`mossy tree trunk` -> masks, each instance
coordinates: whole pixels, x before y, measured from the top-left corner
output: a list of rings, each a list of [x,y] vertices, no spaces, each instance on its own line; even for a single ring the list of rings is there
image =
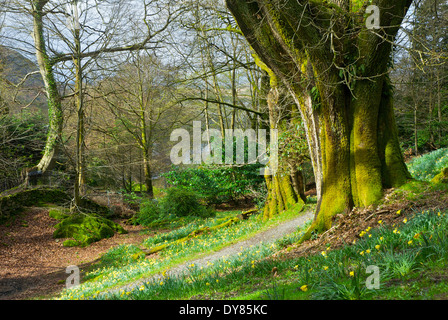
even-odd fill
[[[44,15],[43,9],[49,0],[36,0],[32,2],[33,31],[33,35],[36,53],[36,57],[41,75],[44,82],[48,106],[49,122],[49,129],[47,135],[47,139],[43,155],[39,163],[33,170],[39,172],[42,176],[55,165],[56,156],[57,156],[61,139],[63,121],[61,99],[54,76],[53,68],[53,64],[47,53],[47,50],[44,35],[43,17]]]
[[[304,189],[303,184],[303,180],[293,178],[299,178],[299,171],[296,166],[289,166],[285,163],[279,163],[279,167],[276,173],[272,175],[266,175],[265,178],[268,191],[267,200],[264,209],[264,219],[270,219],[295,205],[300,202],[303,206],[305,200],[302,194],[296,190]],[[255,56],[256,63],[262,70],[266,72],[269,78],[269,90],[266,90],[266,101],[269,117],[269,128],[278,130],[280,134],[287,126],[288,122],[292,121],[290,112],[284,112],[288,104],[287,93],[281,86],[276,75],[260,60]]]
[[[316,181],[318,198],[315,220],[308,234],[313,230],[323,231],[330,228],[334,215],[348,211],[355,207],[365,207],[376,203],[382,198],[384,188],[401,186],[410,176],[400,150],[393,108],[392,89],[388,76],[389,63],[394,39],[412,0],[336,1],[259,0],[253,1],[227,0],[227,5],[235,17],[243,33],[259,57],[281,80],[295,100],[305,124]],[[366,24],[366,8],[370,3],[380,8],[380,29],[367,29]]]

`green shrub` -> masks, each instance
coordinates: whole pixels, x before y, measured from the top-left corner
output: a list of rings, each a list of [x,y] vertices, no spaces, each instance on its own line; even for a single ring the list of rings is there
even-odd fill
[[[181,187],[173,187],[166,190],[166,194],[163,198],[156,200],[150,200],[144,201],[141,205],[140,210],[133,220],[133,223],[149,227],[161,222],[174,221],[175,219],[187,217],[198,217],[205,218],[213,216],[215,213],[213,209],[206,206],[201,203],[200,195],[188,189]]]
[[[191,216],[208,217],[213,216],[213,211],[200,203],[200,198],[198,194],[188,189],[181,187],[174,187],[167,190],[165,197],[160,200],[159,205],[160,210],[162,215],[166,217],[172,215],[179,217]]]
[[[148,200],[150,201],[143,202],[141,205],[140,210],[133,220],[134,223],[137,224],[145,226],[149,226],[150,224],[160,220],[161,216],[161,212],[157,201],[153,200]]]
[[[226,166],[201,166],[197,168],[192,168],[182,169],[176,168],[171,171],[164,174],[163,175],[172,186],[180,186],[193,191],[199,195],[201,199],[205,201],[209,204],[219,204],[243,197],[264,198],[266,187],[264,177],[258,173],[261,167],[260,163],[238,167]]]

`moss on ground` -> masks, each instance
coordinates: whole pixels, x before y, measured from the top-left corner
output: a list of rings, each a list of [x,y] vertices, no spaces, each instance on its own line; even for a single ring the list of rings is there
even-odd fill
[[[441,173],[434,177],[431,182],[436,184],[443,183],[448,183],[448,167],[447,167],[443,169]]]
[[[49,204],[64,207],[69,207],[72,197],[62,190],[49,188],[32,188],[34,189],[16,190],[11,194],[0,197],[0,224],[3,224],[15,216],[23,211],[25,207],[30,207],[34,206],[41,207]],[[80,209],[85,212],[98,214],[105,217],[111,216],[112,212],[109,208],[100,205],[90,199],[84,198],[81,203]]]
[[[121,226],[110,220],[99,216],[89,215],[79,213],[68,217],[64,219],[54,227],[56,228],[53,234],[53,238],[68,238],[63,244],[68,247],[77,246],[84,247],[105,238],[109,238],[114,236],[115,232],[122,234],[128,233]]]
[[[64,242],[64,246],[79,246],[84,247],[99,240],[112,237],[116,232],[123,234],[127,233],[122,227],[111,220],[107,219],[111,214],[109,208],[100,205],[89,199],[83,199],[79,209],[82,213],[70,214],[70,210],[66,209],[70,205],[72,198],[69,194],[61,190],[48,188],[35,188],[24,190],[15,190],[7,196],[0,197],[0,224],[6,223],[22,212],[27,207],[37,206],[41,207],[50,205],[49,216],[54,219],[60,221],[55,227],[54,238],[68,238]]]

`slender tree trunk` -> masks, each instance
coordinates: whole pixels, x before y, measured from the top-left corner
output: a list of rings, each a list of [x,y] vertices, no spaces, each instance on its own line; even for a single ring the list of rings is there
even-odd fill
[[[36,0],[32,2],[33,30],[33,36],[35,45],[37,61],[42,78],[44,82],[48,106],[49,124],[49,130],[47,134],[47,139],[43,155],[39,163],[34,169],[43,174],[54,167],[56,158],[59,151],[59,145],[61,141],[62,127],[63,122],[62,113],[61,98],[57,86],[53,70],[53,65],[48,55],[44,36],[43,15],[44,17],[43,9],[49,0]]]
[[[438,143],[439,147],[441,146],[442,142],[442,120],[443,122],[442,113],[442,92],[440,75],[439,71],[436,71],[437,89],[437,100],[438,120],[439,123],[438,128]]]
[[[151,158],[150,154],[151,152],[150,150],[146,150],[145,152],[144,165],[144,169],[145,183],[148,197],[152,199],[154,198],[154,194],[152,177],[151,164],[150,162]]]
[[[414,106],[414,142],[415,156],[417,156],[419,155],[418,136],[418,105],[415,101]]]
[[[300,177],[297,171],[294,174],[295,181],[292,176],[293,174],[292,170],[289,166],[283,170],[278,170],[278,172],[273,175],[266,175],[265,177],[268,193],[267,200],[264,209],[264,219],[270,219],[286,210],[291,208],[295,204],[299,203],[304,206],[306,199],[303,193],[297,192],[297,190],[303,189],[303,180],[300,182]],[[283,95],[279,87],[278,79],[268,67],[258,59],[257,63],[261,69],[270,74],[270,89],[266,98],[267,107],[269,112],[269,124],[271,129],[283,130],[280,122],[288,121],[288,119],[280,119],[278,111],[282,109]]]
[[[76,145],[76,175],[74,196],[76,206],[80,206],[82,199],[86,192],[85,187],[85,112],[84,103],[83,80],[83,71],[81,55],[82,53],[80,37],[80,29],[75,27],[73,31],[75,47],[74,57],[74,61],[76,76],[76,82],[75,86],[77,114],[78,118],[77,124]]]

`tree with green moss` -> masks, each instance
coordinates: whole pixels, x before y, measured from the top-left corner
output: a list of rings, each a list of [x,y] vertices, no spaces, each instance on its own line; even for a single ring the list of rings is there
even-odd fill
[[[258,0],[254,1],[226,0],[227,4],[246,38],[261,60],[270,68],[292,95],[304,121],[317,186],[318,198],[315,221],[309,230],[323,231],[331,227],[335,214],[347,212],[354,207],[365,207],[376,203],[383,197],[383,189],[402,185],[410,177],[400,149],[394,115],[393,90],[389,78],[389,63],[395,39],[412,0],[378,0],[368,1],[332,0],[328,1],[314,0]]]
[[[265,96],[269,117],[268,121],[270,129],[277,129],[280,137],[278,145],[279,158],[277,162],[277,169],[274,174],[265,176],[266,184],[268,192],[263,214],[265,219],[269,219],[299,203],[303,206],[306,200],[304,193],[304,185],[302,172],[300,168],[307,156],[307,151],[303,149],[303,144],[301,141],[304,137],[297,131],[291,128],[297,129],[301,124],[297,107],[292,100],[290,95],[272,70],[255,55],[254,55],[256,63],[267,75],[269,79],[269,90],[265,90]]]

